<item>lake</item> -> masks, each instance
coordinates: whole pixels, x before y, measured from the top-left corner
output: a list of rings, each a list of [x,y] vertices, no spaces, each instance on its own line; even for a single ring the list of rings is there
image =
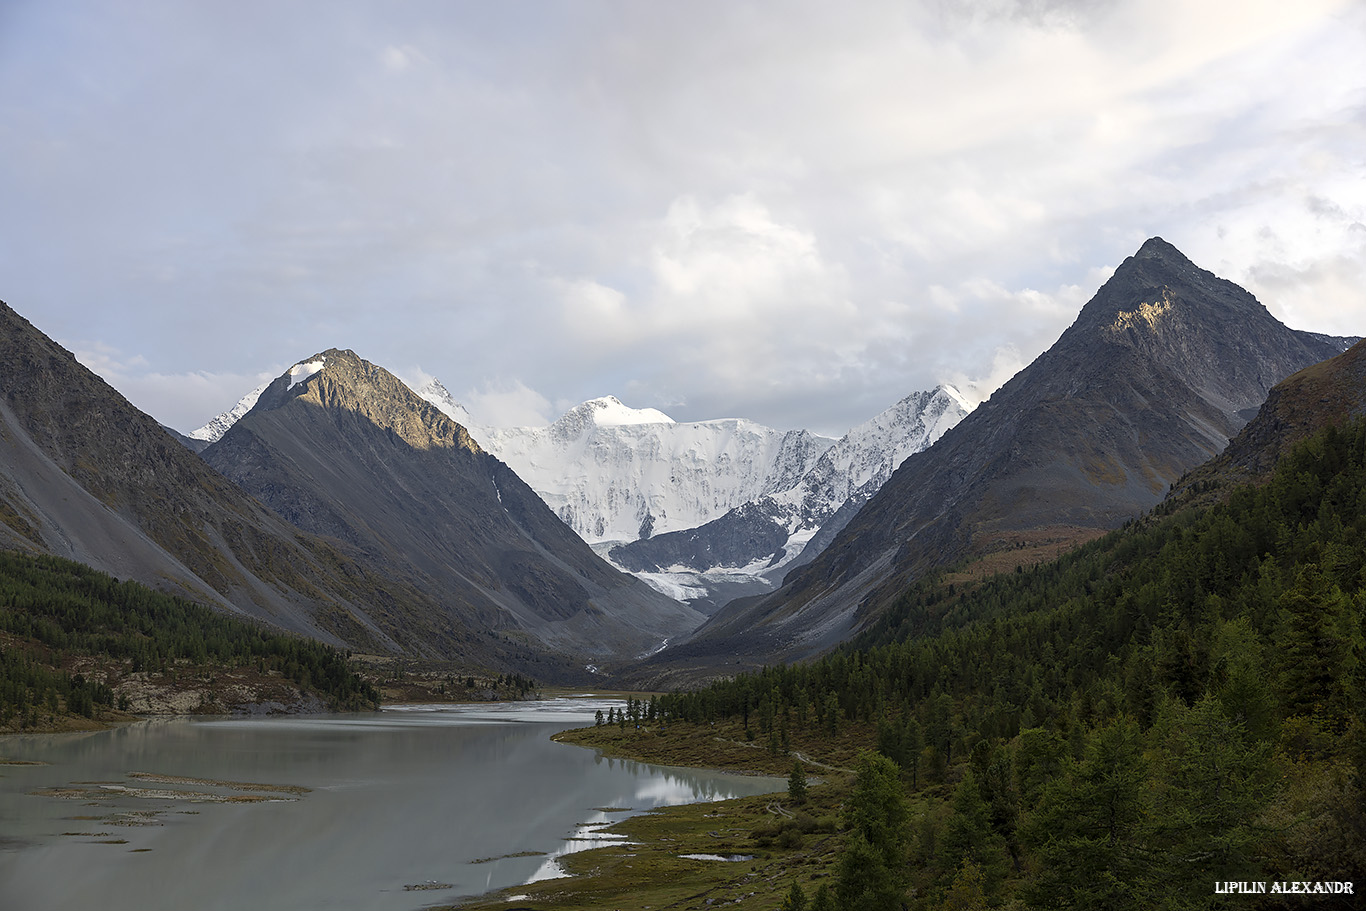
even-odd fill
[[[592,722],[594,710],[617,704],[584,698],[471,706],[394,707],[377,713],[257,719],[181,719],[147,721],[93,734],[0,736],[0,840],[0,908],[34,911],[79,909],[310,911],[314,909],[416,909],[559,874],[556,856],[605,842],[601,827],[651,808],[779,791],[786,781],[658,766],[603,757],[594,751],[549,741],[551,733]]]

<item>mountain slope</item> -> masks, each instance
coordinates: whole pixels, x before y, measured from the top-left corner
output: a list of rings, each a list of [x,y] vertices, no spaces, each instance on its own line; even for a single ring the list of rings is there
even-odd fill
[[[792,567],[813,558],[843,525],[885,482],[905,458],[930,446],[972,409],[954,388],[942,385],[933,390],[914,393],[852,430],[823,453],[812,468],[791,488],[762,496],[696,528],[656,535],[612,548],[608,555],[616,565],[641,574],[665,574],[671,583],[709,592],[714,588],[739,590],[745,579],[761,586],[760,591],[773,588]]]
[[[701,616],[605,564],[506,465],[481,449],[466,430],[385,371],[350,352],[333,349],[316,356],[270,384],[253,407],[203,454],[208,463],[302,529],[347,543],[373,563],[443,604],[448,617],[477,629],[498,630],[556,650],[597,660],[630,659],[696,626]]]
[[[0,303],[0,542],[9,547],[73,559],[95,568],[337,644],[392,650],[400,647],[354,592],[375,582],[346,552],[309,538],[233,486],[100,379],[6,305]]]
[[[1283,451],[1327,426],[1341,424],[1353,417],[1366,414],[1366,342],[1357,342],[1344,353],[1295,373],[1273,388],[1256,417],[1238,433],[1220,455],[1189,473],[1176,487],[1179,493],[1216,482],[1224,483],[1257,480],[1271,471]]]
[[[910,457],[818,559],[790,575],[782,589],[757,602],[735,603],[715,617],[670,659],[688,660],[737,651],[759,656],[806,654],[840,641],[921,571],[993,551],[1029,545],[1044,536],[1083,541],[1156,504],[1178,478],[1222,449],[1281,378],[1342,351],[1340,342],[1285,327],[1246,291],[1199,268],[1161,238],[1152,238],[1118,268],[1057,342],[927,451]]]

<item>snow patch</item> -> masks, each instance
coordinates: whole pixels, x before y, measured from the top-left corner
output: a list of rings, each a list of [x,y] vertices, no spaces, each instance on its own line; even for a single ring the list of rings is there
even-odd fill
[[[472,415],[461,403],[457,401],[438,379],[433,378],[415,390],[416,394],[437,408],[454,421],[469,430],[473,422]]]
[[[295,386],[305,382],[324,368],[325,364],[325,356],[313,361],[294,365],[289,371],[289,390],[292,390]]]
[[[651,649],[643,655],[639,656],[638,660],[644,660],[660,653],[669,647],[670,638],[665,638],[659,645]]]
[[[627,406],[614,396],[607,396],[587,401],[582,407],[586,406],[593,421],[598,427],[609,427],[645,424],[674,424],[674,420],[659,410],[651,408],[637,409]]]
[[[707,596],[708,591],[705,587],[695,584],[696,574],[691,572],[671,573],[640,573],[634,574],[656,591],[676,601],[683,602]]]

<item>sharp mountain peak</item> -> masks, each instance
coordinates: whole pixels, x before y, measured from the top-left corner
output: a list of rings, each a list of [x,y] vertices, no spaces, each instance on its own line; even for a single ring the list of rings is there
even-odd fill
[[[414,448],[451,447],[476,452],[483,452],[465,426],[455,421],[442,410],[416,393],[389,371],[360,357],[350,349],[329,348],[297,363],[274,380],[260,396],[248,414],[311,406],[334,412],[350,412],[381,428],[391,431]]]

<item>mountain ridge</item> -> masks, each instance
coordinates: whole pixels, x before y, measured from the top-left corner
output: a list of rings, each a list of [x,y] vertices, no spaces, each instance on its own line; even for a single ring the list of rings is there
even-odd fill
[[[666,533],[611,548],[608,554],[614,564],[649,578],[654,574],[669,576],[672,584],[699,586],[718,607],[737,596],[775,587],[789,570],[814,558],[845,522],[876,492],[905,458],[928,447],[972,410],[970,405],[954,387],[942,383],[933,390],[915,392],[851,430],[824,452],[794,486],[737,506],[716,519],[695,528]]]
[[[1116,270],[1057,341],[929,449],[910,457],[815,561],[791,573],[778,593],[725,608],[661,661],[707,660],[733,650],[759,661],[813,654],[843,639],[878,611],[906,581],[925,570],[994,551],[1024,546],[1042,528],[1083,541],[1154,505],[1185,472],[1219,452],[1281,378],[1339,352],[1342,345],[1283,326],[1246,290],[1199,268],[1162,238],[1151,238]]]
[[[346,350],[329,349],[300,364],[317,369],[303,377],[280,376],[262,393],[256,405],[203,454],[207,462],[302,529],[346,542],[394,575],[443,604],[450,619],[507,636],[522,637],[554,651],[601,660],[622,660],[641,654],[697,625],[701,616],[607,565],[564,525],[507,465],[484,450],[466,430],[387,371]]]
[[[0,303],[0,416],[4,457],[0,462],[0,537],[10,547],[73,559],[99,569],[337,645],[361,645],[386,652],[400,648],[350,592],[354,583],[341,568],[350,566],[351,556],[319,541],[299,537],[299,531],[245,495],[73,357],[6,304]]]

